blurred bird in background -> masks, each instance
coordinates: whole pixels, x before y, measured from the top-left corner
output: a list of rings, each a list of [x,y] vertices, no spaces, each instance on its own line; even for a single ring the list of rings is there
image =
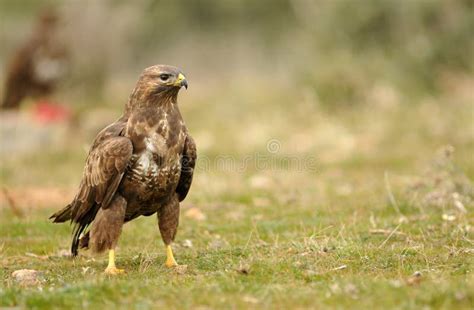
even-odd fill
[[[57,88],[60,81],[64,80],[70,64],[70,56],[66,44],[60,38],[59,33],[61,22],[58,13],[50,8],[39,12],[32,35],[15,51],[6,67],[3,92],[0,96],[0,156],[13,153],[18,154],[35,152],[36,150],[46,146],[50,147],[63,139],[72,118],[72,111],[70,106],[52,101],[51,96]],[[23,113],[19,113],[21,106],[29,99],[34,99],[34,104]]]
[[[23,100],[29,98],[39,99],[35,112],[35,116],[44,122],[53,121],[67,117],[69,113],[67,108],[50,102],[48,98],[55,90],[59,81],[66,75],[68,64],[68,53],[65,45],[61,43],[58,34],[60,22],[58,14],[54,10],[48,9],[39,14],[38,20],[32,35],[16,52],[7,66],[5,84],[3,97],[0,106],[2,110],[18,110]]]

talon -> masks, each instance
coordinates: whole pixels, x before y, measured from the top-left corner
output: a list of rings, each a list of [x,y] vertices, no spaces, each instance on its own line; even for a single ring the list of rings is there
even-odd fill
[[[172,250],[170,245],[168,245],[166,246],[167,258],[165,263],[166,267],[170,268],[178,266],[178,265],[175,259],[174,258]]]
[[[110,275],[115,275],[124,274],[125,272],[125,270],[123,269],[119,269],[115,267],[107,267],[104,272],[105,274]]]
[[[104,272],[105,274],[112,275],[116,275],[123,274],[126,272],[122,269],[120,269],[116,268],[115,263],[115,252],[112,248],[110,251],[109,249],[109,262],[107,267]]]
[[[165,263],[166,267],[170,268],[178,266],[177,262],[173,259],[174,260],[167,259]]]

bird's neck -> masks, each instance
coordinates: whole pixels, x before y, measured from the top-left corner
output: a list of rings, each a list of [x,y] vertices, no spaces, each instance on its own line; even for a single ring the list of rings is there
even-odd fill
[[[155,114],[161,111],[167,112],[172,110],[177,109],[177,92],[159,93],[160,94],[142,95],[143,94],[133,92],[129,99],[129,100],[125,107],[124,114],[125,117],[128,117],[137,112],[142,113],[146,111],[147,114]]]
[[[179,132],[182,125],[182,119],[176,101],[176,97],[172,98],[162,98],[158,101],[146,100],[148,101],[134,101],[133,97],[127,105],[122,119],[126,122],[124,134],[131,139],[135,151],[139,152],[141,150],[145,147],[145,138],[155,136],[156,134],[160,135],[165,139],[170,138],[169,132]]]

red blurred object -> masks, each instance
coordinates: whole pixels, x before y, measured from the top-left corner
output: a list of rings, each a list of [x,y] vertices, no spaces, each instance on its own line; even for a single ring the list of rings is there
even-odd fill
[[[71,111],[69,107],[59,104],[45,100],[42,100],[37,102],[35,106],[33,111],[35,119],[42,123],[46,123],[47,124],[52,123],[65,122],[69,120],[71,116]]]

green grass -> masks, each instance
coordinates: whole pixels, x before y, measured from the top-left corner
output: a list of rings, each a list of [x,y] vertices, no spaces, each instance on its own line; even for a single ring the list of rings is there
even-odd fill
[[[177,308],[209,307],[214,308],[257,308],[355,307],[418,308],[425,305],[434,308],[470,308],[474,301],[474,282],[472,276],[472,242],[466,228],[468,219],[458,219],[453,222],[443,221],[437,210],[420,215],[412,209],[405,214],[406,220],[400,223],[400,216],[390,206],[382,205],[372,209],[348,197],[330,205],[320,204],[303,205],[298,202],[255,206],[234,203],[248,198],[236,196],[216,206],[196,204],[208,217],[202,222],[183,215],[175,249],[178,262],[189,267],[183,275],[163,266],[165,256],[154,217],[140,219],[126,225],[119,245],[118,264],[128,272],[123,276],[109,277],[101,274],[106,265],[105,256],[93,257],[86,253],[75,260],[55,255],[60,249],[68,248],[70,235],[68,225],[51,225],[46,219],[51,210],[42,209],[30,211],[25,219],[15,218],[6,210],[0,219],[1,251],[1,271],[0,306],[51,307],[90,307],[118,305],[122,307],[147,308],[162,306]],[[22,287],[12,279],[11,272],[24,268],[39,270],[43,273],[42,284],[31,287]],[[375,228],[391,231],[398,227],[393,236],[370,233]],[[411,283],[412,276],[417,270],[422,274],[420,283]],[[192,248],[181,246],[184,239],[192,240]],[[48,258],[31,257],[28,253],[48,256]],[[365,194],[368,202],[377,195]],[[237,209],[238,220],[231,220]]]

